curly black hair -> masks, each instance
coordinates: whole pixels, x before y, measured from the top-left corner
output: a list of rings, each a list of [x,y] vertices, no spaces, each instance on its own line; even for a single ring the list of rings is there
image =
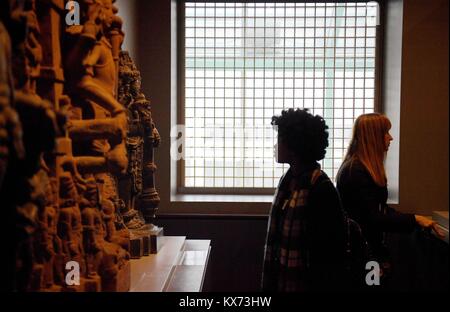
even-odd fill
[[[288,149],[295,153],[302,161],[310,162],[322,160],[325,156],[328,145],[328,127],[322,117],[318,115],[314,116],[308,112],[308,109],[295,109],[291,108],[287,110],[283,110],[280,116],[273,116],[272,119],[271,124],[278,127],[278,136],[286,145]]]

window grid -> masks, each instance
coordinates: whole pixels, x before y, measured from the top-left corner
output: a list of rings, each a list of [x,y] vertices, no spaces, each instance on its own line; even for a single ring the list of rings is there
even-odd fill
[[[368,3],[203,3],[187,2],[185,9],[185,118],[186,132],[183,186],[190,188],[274,188],[287,167],[276,163],[273,157],[273,146],[276,142],[276,132],[270,127],[271,115],[280,114],[282,109],[292,107],[309,108],[312,113],[323,116],[329,127],[329,146],[321,167],[334,179],[349,140],[354,119],[359,115],[374,110],[375,32],[376,25],[368,25]]]

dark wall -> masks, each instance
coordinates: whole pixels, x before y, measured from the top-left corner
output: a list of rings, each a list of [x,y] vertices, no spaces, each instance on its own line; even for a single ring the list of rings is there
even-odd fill
[[[260,286],[264,248],[264,244],[267,227],[267,218],[246,216],[163,216],[158,217],[158,225],[163,226],[165,235],[185,236],[189,239],[210,239],[212,248],[204,284],[204,291],[208,292],[227,291],[258,291]],[[390,234],[387,239],[387,244],[391,254],[392,266],[392,273],[387,285],[387,291],[443,291],[449,289],[449,259],[448,244],[423,231],[417,231],[409,234]]]
[[[441,240],[422,230],[418,230],[410,234],[390,234],[387,240],[392,260],[392,269],[393,273],[389,285],[389,290],[398,291],[449,291],[449,245]]]
[[[204,284],[204,291],[258,291],[260,285],[267,221],[267,217],[238,216],[240,217],[228,216],[159,216],[157,224],[164,227],[164,235],[185,236],[189,239],[210,239],[212,248]]]
[[[448,146],[449,138],[449,11],[449,0],[404,0],[403,15],[403,33],[401,91],[400,136],[400,181],[399,203],[402,211],[409,211],[429,215],[435,210],[449,210],[449,204],[449,150]]]

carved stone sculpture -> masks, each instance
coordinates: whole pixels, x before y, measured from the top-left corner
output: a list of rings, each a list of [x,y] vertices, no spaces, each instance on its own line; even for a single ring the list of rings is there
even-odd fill
[[[19,158],[24,158],[24,149],[22,139],[22,130],[19,117],[13,107],[13,96],[14,90],[12,73],[11,68],[11,44],[9,35],[1,20],[0,21],[0,188],[1,188],[7,165],[10,154],[16,153]],[[10,150],[10,147],[14,147],[16,150]]]
[[[86,265],[84,257],[83,238],[83,231],[81,213],[80,208],[78,203],[79,197],[76,187],[71,174],[66,172],[60,175],[60,213],[58,227],[58,235],[62,240],[63,250],[66,257],[66,261],[76,261],[80,266],[80,272],[82,276],[86,276]]]
[[[35,11],[35,1],[3,1],[1,5],[1,13],[8,12],[8,16],[1,16],[12,39],[11,45],[5,40],[5,47],[6,55],[10,54],[6,72],[9,77],[2,73],[0,81],[9,81],[8,89],[10,101],[13,100],[9,107],[4,106],[2,114],[9,125],[10,140],[17,145],[18,133],[23,134],[22,138],[24,153],[22,158],[18,152],[10,150],[6,171],[4,178],[6,182],[1,187],[0,193],[8,221],[14,224],[12,243],[16,257],[15,266],[12,271],[15,275],[13,289],[24,290],[45,287],[46,273],[37,267],[43,265],[45,261],[36,262],[35,241],[39,235],[38,216],[45,211],[45,192],[42,187],[45,183],[47,173],[41,170],[41,160],[44,153],[52,151],[58,128],[55,112],[49,103],[42,99],[36,92],[36,80],[40,73],[40,62],[42,58],[42,49],[38,40],[40,33]],[[18,130],[19,123],[14,118],[11,107],[17,111],[22,129]],[[47,261],[46,268],[51,265]]]
[[[12,256],[9,265],[1,269],[4,277],[11,273],[9,289],[17,291],[73,292],[84,291],[127,291],[130,287],[130,237],[154,230],[144,219],[150,222],[160,200],[154,186],[153,148],[159,143],[159,136],[151,118],[150,104],[141,93],[139,73],[130,59],[126,60],[133,69],[136,80],[128,80],[128,90],[119,81],[119,64],[126,54],[120,50],[123,39],[122,24],[112,0],[80,0],[81,14],[81,25],[68,26],[64,22],[66,0],[0,0],[0,203],[5,214],[5,225],[2,229],[2,237],[11,237],[6,254]],[[67,281],[69,263],[77,263],[79,280],[75,284]],[[127,179],[130,187],[122,187]]]
[[[68,76],[68,91],[72,98],[72,104],[81,110],[79,119],[70,119],[68,126],[70,137],[76,142],[82,142],[85,147],[75,151],[77,159],[77,164],[81,172],[111,172],[115,174],[122,174],[126,172],[127,164],[125,141],[127,126],[127,120],[125,110],[115,97],[115,91],[117,82],[116,67],[113,56],[113,47],[106,35],[110,30],[111,24],[114,19],[111,1],[96,2],[97,10],[92,13],[98,15],[96,20],[101,19],[102,24],[95,28],[95,41],[90,37],[81,36],[78,29],[68,29],[77,48],[70,51],[65,65],[67,69],[75,67],[80,68],[81,72],[74,72]]]
[[[102,224],[102,219],[100,215],[98,204],[98,190],[95,179],[93,177],[87,180],[86,189],[80,203],[83,228],[83,245],[85,253],[87,274],[87,277],[96,278],[98,274],[102,256],[102,248],[101,244],[104,233],[103,229],[100,232],[98,224]]]
[[[160,199],[155,187],[155,182],[154,173],[156,169],[154,162],[153,149],[159,145],[160,139],[159,134],[152,119],[150,102],[146,99],[141,90],[141,79],[140,74],[130,56],[126,51],[122,51],[120,57],[120,71],[119,100],[127,109],[130,128],[127,139],[127,146],[129,158],[128,176],[123,178],[121,181],[122,198],[125,202],[126,211],[122,212],[126,220],[126,223],[129,228],[136,230],[144,229],[157,232],[158,228],[152,224]],[[145,224],[146,220],[150,224]]]
[[[68,52],[68,61],[65,68],[70,68],[75,64],[83,70],[68,75],[67,90],[72,99],[71,115],[68,125],[68,132],[74,143],[74,154],[77,167],[82,174],[90,174],[95,176],[99,197],[96,210],[91,207],[86,208],[86,220],[102,220],[103,238],[97,236],[97,240],[102,242],[102,261],[101,272],[103,290],[120,290],[116,287],[127,287],[123,280],[129,280],[129,267],[128,260],[129,236],[128,231],[115,231],[116,210],[113,201],[118,196],[115,182],[116,177],[126,172],[128,162],[125,146],[125,137],[128,128],[125,110],[121,104],[116,100],[117,92],[117,55],[123,36],[120,30],[122,22],[116,15],[117,11],[110,0],[101,1],[85,1],[85,15],[87,20],[82,29],[68,29],[68,36],[75,44],[76,48]]]
[[[44,189],[40,196],[43,196],[39,209],[37,219],[37,228],[34,241],[34,275],[35,279],[32,283],[33,290],[60,291],[62,288],[55,283],[59,282],[60,286],[63,279],[62,269],[60,260],[63,253],[62,242],[58,235],[57,229],[59,213],[58,213],[56,188],[57,184],[54,178],[49,178],[47,170],[41,168],[40,176],[37,180],[41,183]]]

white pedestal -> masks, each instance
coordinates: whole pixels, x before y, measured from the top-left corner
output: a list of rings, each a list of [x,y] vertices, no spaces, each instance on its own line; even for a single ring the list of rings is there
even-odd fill
[[[130,291],[135,292],[193,292],[198,292],[202,290],[203,282],[205,276],[210,250],[210,240],[188,240],[184,237],[174,236],[162,236],[163,243],[162,247],[157,254],[152,254],[148,256],[131,260],[131,286]]]

